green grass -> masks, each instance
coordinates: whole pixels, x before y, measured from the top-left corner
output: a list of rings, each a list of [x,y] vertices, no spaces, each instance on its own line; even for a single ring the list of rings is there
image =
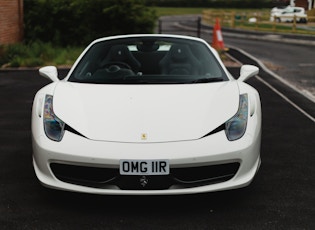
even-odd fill
[[[205,10],[211,10],[214,12],[220,13],[225,12],[235,12],[239,14],[248,13],[253,13],[253,14],[258,12],[263,13],[270,12],[270,9],[227,9],[219,8],[215,9],[211,8],[202,8],[196,7],[198,8],[188,7],[150,7],[156,11],[157,16],[169,16],[176,15],[195,14],[201,14]]]
[[[36,67],[46,65],[57,65],[55,66],[66,65],[71,66],[83,50],[83,48],[79,47],[56,47],[49,43],[36,42],[27,45],[23,44],[18,44],[4,45],[0,46],[0,68],[17,67]]]

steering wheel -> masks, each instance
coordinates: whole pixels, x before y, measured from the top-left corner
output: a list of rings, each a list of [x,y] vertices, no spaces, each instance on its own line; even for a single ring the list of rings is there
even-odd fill
[[[114,73],[120,71],[122,69],[127,69],[132,71],[131,67],[126,63],[122,62],[110,62],[103,65],[103,67],[107,72]]]

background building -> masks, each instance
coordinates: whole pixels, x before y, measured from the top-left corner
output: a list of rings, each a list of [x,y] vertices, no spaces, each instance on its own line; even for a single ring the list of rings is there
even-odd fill
[[[290,0],[290,5],[294,6],[303,7],[307,10],[311,10],[311,9],[315,8],[315,0]]]
[[[0,0],[0,45],[5,44],[14,43],[22,41],[23,37],[23,0]]]

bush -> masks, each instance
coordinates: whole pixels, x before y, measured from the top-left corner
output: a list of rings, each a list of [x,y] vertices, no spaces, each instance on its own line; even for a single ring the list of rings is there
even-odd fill
[[[0,48],[1,52],[0,57],[0,66],[17,67],[19,67],[19,63],[21,62],[22,57],[24,57],[25,56],[27,52],[25,48],[24,50],[21,44],[16,44],[14,45],[2,45]]]
[[[58,47],[54,46],[50,43],[35,42],[27,45],[23,44],[15,44],[0,46],[0,67],[19,67],[23,66],[30,67],[34,67],[46,65],[72,65],[82,51],[82,48],[65,47]]]
[[[25,15],[24,19],[25,25],[25,38],[27,43],[37,41],[49,42],[58,45],[86,45],[95,39],[100,37],[118,34],[135,33],[151,33],[154,29],[156,18],[155,12],[145,6],[145,0],[95,0],[91,1],[81,0],[24,0],[24,8]]]

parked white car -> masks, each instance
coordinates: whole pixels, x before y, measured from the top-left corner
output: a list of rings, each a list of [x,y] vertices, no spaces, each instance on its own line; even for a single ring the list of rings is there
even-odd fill
[[[270,21],[274,21],[275,20],[278,22],[293,22],[294,20],[294,16],[296,16],[296,22],[301,23],[307,23],[307,14],[305,13],[305,9],[302,7],[296,7],[288,6],[284,8],[274,8],[271,10]]]
[[[271,11],[271,15],[275,15],[274,14],[283,12],[284,10],[291,7],[292,6],[279,6],[277,7],[273,7]]]

